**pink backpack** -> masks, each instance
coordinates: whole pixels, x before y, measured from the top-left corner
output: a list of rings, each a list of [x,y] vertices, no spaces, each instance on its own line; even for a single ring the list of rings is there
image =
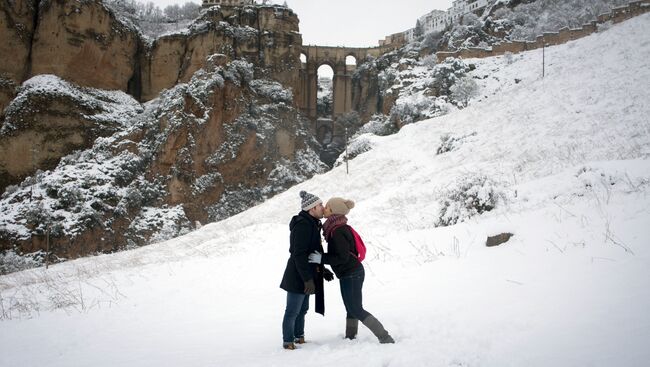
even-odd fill
[[[366,253],[366,247],[363,241],[358,233],[350,226],[346,224],[345,226],[348,226],[354,238],[356,250],[356,254],[351,251],[351,254],[355,255],[359,261],[360,262],[361,262],[365,259]],[[343,225],[334,228],[331,233],[335,230]]]

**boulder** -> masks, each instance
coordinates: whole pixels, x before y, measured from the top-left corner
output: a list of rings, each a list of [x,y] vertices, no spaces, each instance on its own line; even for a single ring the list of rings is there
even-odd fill
[[[39,75],[25,82],[17,96],[5,110],[3,117],[4,121],[0,133],[0,193],[8,186],[19,183],[38,169],[47,170],[55,168],[62,157],[76,150],[89,148],[98,137],[111,135],[124,127],[125,119],[135,115],[142,110],[140,104],[124,92],[110,92],[76,86],[52,75]]]
[[[491,247],[498,246],[508,241],[514,234],[510,233],[503,233],[493,236],[488,236],[486,241],[486,245],[487,247]]]

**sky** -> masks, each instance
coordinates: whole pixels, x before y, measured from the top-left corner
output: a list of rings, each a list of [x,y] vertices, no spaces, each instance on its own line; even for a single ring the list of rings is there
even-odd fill
[[[452,0],[403,0],[399,1],[389,0],[329,0],[325,1],[311,0],[286,0],[288,5],[298,14],[300,21],[300,30],[303,36],[303,44],[313,44],[325,46],[370,47],[377,46],[378,41],[388,35],[406,30],[415,26],[417,18],[435,9],[446,10],[451,6]],[[184,4],[186,0],[152,0],[161,8],[173,4]],[[273,0],[272,2],[282,4],[285,0]],[[192,1],[200,4],[198,0]]]

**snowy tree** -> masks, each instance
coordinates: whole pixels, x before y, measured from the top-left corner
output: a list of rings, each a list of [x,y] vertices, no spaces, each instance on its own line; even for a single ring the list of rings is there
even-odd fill
[[[428,32],[424,37],[421,46],[427,49],[431,51],[429,52],[434,52],[438,50],[438,45],[443,36],[443,32],[435,31],[431,31],[433,32]]]
[[[474,79],[466,75],[456,82],[450,89],[453,99],[459,102],[461,102],[466,106],[471,98],[478,94],[478,85]]]
[[[421,37],[424,33],[423,27],[419,19],[418,19],[414,30],[414,34],[415,38],[417,38]]]
[[[437,56],[434,54],[430,54],[432,55],[428,55],[421,60],[421,63],[425,66],[429,68],[433,68],[438,62]]]
[[[193,2],[186,2],[181,8],[180,10],[181,18],[185,20],[191,20],[196,18],[199,14],[201,7],[201,6]]]
[[[477,17],[474,13],[470,13],[463,16],[461,24],[466,25],[470,27],[479,28],[481,27],[481,22],[478,16]]]
[[[181,9],[179,5],[175,4],[174,5],[170,5],[166,7],[165,6],[164,12],[165,16],[167,16],[170,20],[177,21],[181,19]]]
[[[512,52],[508,51],[506,53],[505,51],[504,57],[507,63],[508,64],[512,64],[514,57]]]

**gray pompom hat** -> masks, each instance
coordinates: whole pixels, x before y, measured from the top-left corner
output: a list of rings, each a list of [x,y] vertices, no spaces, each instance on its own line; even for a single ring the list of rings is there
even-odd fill
[[[307,211],[311,209],[319,204],[322,204],[322,200],[317,196],[309,193],[303,190],[304,191],[300,191],[301,202],[301,206],[302,210]]]

